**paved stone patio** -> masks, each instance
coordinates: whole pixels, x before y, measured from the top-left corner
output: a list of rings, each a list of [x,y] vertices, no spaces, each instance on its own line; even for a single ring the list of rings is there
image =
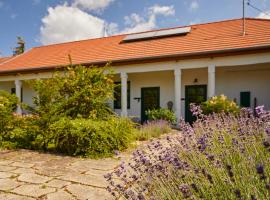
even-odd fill
[[[54,155],[25,150],[14,150],[10,151],[0,151],[0,200],[32,200],[36,199],[41,200],[106,200],[113,199],[105,189],[107,185],[103,175],[113,170],[121,161],[118,159],[111,158],[99,160],[83,159],[65,156]]]

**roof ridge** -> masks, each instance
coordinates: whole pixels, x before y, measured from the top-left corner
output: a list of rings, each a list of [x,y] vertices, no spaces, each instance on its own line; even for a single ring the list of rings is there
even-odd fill
[[[52,44],[44,45],[33,47],[33,49],[36,48],[48,47],[53,46],[69,44],[74,43],[83,42],[87,41],[98,40],[110,38],[123,36],[135,34],[145,33],[158,31],[167,30],[175,29],[180,28],[196,26],[212,24],[217,23],[221,23],[225,22],[241,20],[243,18],[234,18],[232,19],[227,19],[219,21],[208,22],[195,24],[190,25],[186,25],[173,27],[164,28],[156,29],[145,31],[138,32],[132,33],[126,33],[114,35],[106,37],[93,38],[85,39],[74,41],[65,42]],[[245,19],[252,20],[256,20],[256,19],[260,20],[260,18],[247,18]],[[261,20],[263,20],[262,18]]]

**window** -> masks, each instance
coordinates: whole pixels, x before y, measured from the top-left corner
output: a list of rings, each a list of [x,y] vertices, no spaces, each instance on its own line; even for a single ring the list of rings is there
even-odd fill
[[[121,109],[121,82],[117,82],[115,83],[114,96],[114,109]],[[128,81],[127,86],[127,97],[128,95],[127,104],[129,110],[130,108],[130,81]]]
[[[249,104],[251,104],[250,100],[251,102],[250,98],[251,100],[251,96],[250,92],[240,92],[240,106],[243,107],[248,107],[252,106]]]
[[[16,94],[16,88],[11,88],[11,94]],[[21,88],[21,103],[23,100],[23,88]]]

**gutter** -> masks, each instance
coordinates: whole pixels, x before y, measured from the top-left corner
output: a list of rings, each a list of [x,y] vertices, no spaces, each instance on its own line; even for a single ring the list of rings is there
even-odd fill
[[[155,56],[139,58],[134,58],[121,60],[105,61],[98,62],[84,63],[77,63],[73,65],[103,65],[104,65],[109,62],[114,63],[114,65],[122,65],[127,63],[136,62],[141,62],[139,61],[145,62],[150,61],[148,62],[153,62],[157,60],[165,59],[170,60],[174,59],[175,60],[187,59],[191,57],[195,57],[195,58],[200,56],[207,57],[212,56],[210,57],[218,56],[218,54],[236,53],[240,53],[249,51],[264,50],[269,50],[270,52],[270,43],[269,45],[257,46],[241,48],[226,49],[220,50],[208,51],[191,53],[173,54],[169,55]],[[13,70],[3,71],[0,70],[0,75],[14,74],[31,72],[40,71],[47,71],[55,69],[58,69],[68,65],[69,64],[66,65],[60,66],[45,66],[33,68],[26,68],[18,70],[18,69]]]

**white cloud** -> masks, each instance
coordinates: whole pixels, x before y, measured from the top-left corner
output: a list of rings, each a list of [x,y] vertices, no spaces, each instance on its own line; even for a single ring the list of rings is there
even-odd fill
[[[103,36],[105,24],[105,21],[99,18],[89,14],[75,7],[71,7],[66,4],[62,5],[59,5],[54,8],[48,8],[48,15],[42,19],[42,25],[40,29],[40,40],[42,44],[50,44],[64,42],[80,40],[84,39],[95,38]]]
[[[149,11],[153,13],[154,14],[158,15],[162,15],[166,16],[175,15],[175,10],[173,5],[169,6],[162,6],[156,5],[154,6],[149,8]]]
[[[153,29],[157,27],[157,16],[167,16],[174,15],[175,13],[175,11],[174,6],[162,6],[156,5],[149,8],[148,9],[147,16],[141,16],[135,13],[134,13],[129,16],[127,16],[123,19],[125,19],[125,24],[128,26],[119,32],[121,33],[130,33],[147,31]]]
[[[107,23],[105,27],[106,30],[104,35],[106,36],[110,35],[114,35],[118,33],[119,31],[119,27],[117,23],[108,23],[110,24]]]
[[[141,15],[134,13],[128,16],[124,17],[124,22],[125,26],[119,31],[119,25],[115,23],[110,23],[99,17],[94,16],[82,10],[74,5],[75,4],[70,5],[66,3],[55,7],[48,7],[48,13],[42,20],[42,25],[40,29],[40,33],[39,40],[43,45],[86,39],[95,38],[122,33],[130,33],[146,31],[157,28],[157,17],[160,16],[165,16],[165,17],[174,15],[175,11],[173,6],[163,6],[155,5],[146,9],[146,15]]]
[[[196,1],[192,1],[189,7],[190,12],[191,11],[195,11],[199,9],[199,3],[195,0]]]
[[[98,12],[102,11],[111,4],[114,0],[74,0],[73,4],[72,5],[76,7],[78,7],[85,10]]]
[[[270,19],[270,11],[267,11],[263,13],[261,13],[256,17],[259,18],[266,19]]]

